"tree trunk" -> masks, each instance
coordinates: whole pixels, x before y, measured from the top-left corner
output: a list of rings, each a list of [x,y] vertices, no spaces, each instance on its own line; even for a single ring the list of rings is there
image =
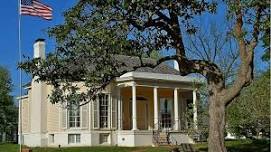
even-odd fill
[[[225,152],[227,151],[224,144],[224,137],[225,119],[225,105],[220,101],[218,95],[214,94],[211,94],[209,98],[209,128],[208,147],[208,152]]]

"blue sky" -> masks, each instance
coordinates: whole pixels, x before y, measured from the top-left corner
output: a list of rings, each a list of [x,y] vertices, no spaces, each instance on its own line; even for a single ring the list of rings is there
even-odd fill
[[[17,64],[19,59],[18,50],[18,2],[15,0],[9,1],[3,1],[0,7],[1,20],[0,29],[0,66],[4,66],[10,71],[12,79],[13,85],[13,90],[12,95],[17,96],[19,95],[19,72],[17,68]],[[46,31],[49,27],[53,27],[55,25],[63,23],[63,12],[74,5],[78,0],[42,0],[42,2],[52,7],[54,11],[53,12],[53,20],[49,21],[43,20],[37,17],[26,16],[22,16],[21,27],[21,39],[22,49],[23,55],[32,57],[33,51],[33,45],[34,41],[38,38],[42,38],[46,39],[46,52],[53,51],[55,46],[54,40],[48,38]],[[223,22],[225,15],[225,8],[220,7],[217,14],[213,16],[207,15],[204,16],[199,20],[200,24],[207,24],[211,22],[215,22],[219,25],[224,23]],[[260,59],[261,52],[257,52],[255,63],[258,69],[265,69],[266,65],[263,64]],[[28,78],[24,73],[23,78],[23,83],[29,82],[29,76]]]
[[[19,88],[19,72],[17,69],[17,64],[19,60],[18,47],[18,5],[18,1],[14,0],[8,0],[10,1],[5,0],[0,7],[0,23],[1,21],[0,28],[0,65],[6,67],[10,72],[12,78],[13,86],[13,91],[11,95],[18,96]],[[49,27],[59,24],[63,23],[63,12],[74,5],[77,0],[42,0],[42,2],[52,7],[54,11],[53,12],[53,20],[49,21],[43,20],[37,17],[26,16],[22,16],[21,25],[21,39],[22,49],[23,55],[32,57],[33,51],[33,45],[34,41],[38,38],[45,38],[47,46],[46,47],[46,52],[54,50],[54,41],[48,38],[46,31]],[[25,83],[29,81],[29,76],[28,78],[24,73],[23,78],[23,82]]]

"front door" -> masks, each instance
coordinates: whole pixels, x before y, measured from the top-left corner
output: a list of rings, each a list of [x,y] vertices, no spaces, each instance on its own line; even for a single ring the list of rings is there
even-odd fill
[[[139,130],[147,130],[148,128],[148,107],[147,100],[138,100],[136,101],[137,107],[137,126]],[[132,101],[130,101],[129,104],[129,114],[130,116],[128,117],[132,118]],[[130,125],[132,129],[132,119],[130,119]]]
[[[141,101],[137,100],[137,121],[138,129],[141,130],[147,130],[148,128],[147,122],[148,120],[147,116],[148,118],[147,111],[148,113],[147,106],[148,108],[146,101]]]
[[[166,98],[160,98],[160,125],[162,129],[168,129],[172,128],[172,120],[173,116],[172,118],[173,112],[172,99]]]

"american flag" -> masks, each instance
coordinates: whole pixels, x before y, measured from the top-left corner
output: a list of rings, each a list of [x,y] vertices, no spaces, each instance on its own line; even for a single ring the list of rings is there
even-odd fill
[[[43,19],[50,20],[52,19],[52,10],[54,10],[50,7],[40,2],[38,1],[40,0],[21,0],[20,14],[22,15],[26,15],[42,17]]]

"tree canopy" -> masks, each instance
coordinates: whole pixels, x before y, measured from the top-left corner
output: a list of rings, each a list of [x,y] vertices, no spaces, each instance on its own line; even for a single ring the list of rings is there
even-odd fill
[[[18,119],[17,113],[18,115],[17,108],[13,101],[13,97],[10,95],[12,88],[10,76],[8,71],[4,68],[0,66],[0,123],[0,132],[2,135],[2,140],[6,140],[7,139],[12,140],[14,139],[13,134],[14,136],[14,131],[16,131],[17,125],[17,117]]]
[[[268,138],[270,134],[270,69],[264,73],[247,88],[242,91],[240,96],[234,100],[237,100],[231,104],[227,110],[227,122],[229,131],[233,133],[238,136],[247,136],[245,137],[259,136],[260,131]]]
[[[58,45],[56,51],[48,55],[46,60],[40,64],[36,64],[38,60],[27,62],[23,65],[24,69],[34,75],[39,75],[40,80],[48,81],[57,87],[60,82],[84,81],[89,90],[89,94],[80,94],[84,99],[88,99],[93,93],[107,85],[113,79],[122,74],[136,69],[143,66],[154,67],[165,61],[176,59],[176,56],[170,56],[161,58],[155,62],[147,62],[143,57],[149,57],[156,52],[166,49],[166,50],[175,49],[177,46],[183,48],[177,41],[182,41],[180,28],[178,23],[180,18],[180,22],[185,25],[185,31],[191,32],[195,32],[195,28],[190,21],[194,15],[198,15],[205,11],[215,12],[215,3],[211,3],[196,1],[178,2],[178,3],[167,1],[152,1],[148,2],[142,1],[90,1],[81,1],[75,6],[65,13],[65,23],[49,30],[50,35],[56,39]],[[117,55],[136,56],[140,61],[140,65],[134,65],[133,69],[124,70],[127,65],[118,60]],[[63,87],[62,90],[56,90],[51,99],[56,102],[61,98],[60,94],[63,94]],[[65,89],[70,90],[76,90],[76,87],[69,84]],[[170,14],[175,14],[175,18],[170,18]],[[187,74],[187,72],[182,72],[182,74]],[[91,64],[92,68],[86,68],[90,66]],[[76,96],[71,94],[68,96]]]
[[[153,68],[166,61],[174,60],[178,63],[180,75],[184,76],[193,73],[198,73],[205,77],[207,81],[209,108],[209,152],[226,151],[224,144],[225,107],[231,103],[240,93],[241,90],[252,82],[254,65],[253,61],[256,48],[268,30],[270,24],[263,24],[270,18],[269,1],[263,1],[259,0],[251,1],[233,0],[217,1],[227,6],[228,18],[232,23],[232,27],[229,33],[232,35],[237,45],[240,62],[239,66],[231,86],[226,86],[224,71],[215,63],[211,60],[188,56],[188,51],[185,46],[184,33],[193,34],[197,32],[197,26],[193,20],[195,17],[205,13],[215,13],[217,8],[217,3],[214,1],[183,0],[185,1],[163,1],[125,0],[121,1],[113,0],[104,0],[98,1],[88,0],[80,1],[72,8],[65,13],[65,23],[52,28],[49,31],[50,35],[56,39],[57,45],[56,51],[48,55],[46,60],[35,59],[27,61],[20,65],[24,70],[55,86],[55,89],[51,96],[51,102],[69,101],[73,98],[77,98],[83,104],[90,101],[89,99],[95,97],[95,93],[106,86],[117,77],[127,72],[135,70],[141,67],[148,67]],[[127,67],[126,63],[119,60],[119,56],[136,57],[139,62],[131,68]],[[165,50],[174,52],[151,61],[146,59],[152,52]],[[89,91],[77,93],[78,87],[72,82],[80,82],[84,82]]]

